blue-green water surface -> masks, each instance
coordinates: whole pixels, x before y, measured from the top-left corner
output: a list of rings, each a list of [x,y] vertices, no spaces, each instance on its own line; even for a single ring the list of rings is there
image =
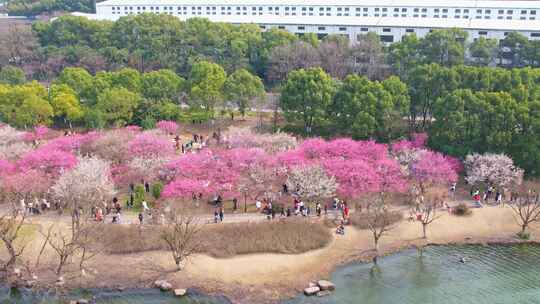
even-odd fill
[[[540,303],[540,246],[530,245],[490,246],[474,246],[433,246],[423,249],[421,253],[416,250],[409,250],[379,259],[378,265],[356,263],[337,268],[331,278],[338,288],[333,295],[322,298],[300,296],[285,303],[292,304],[326,304],[330,303],[349,304],[533,304]],[[465,263],[460,262],[461,257],[465,257]]]

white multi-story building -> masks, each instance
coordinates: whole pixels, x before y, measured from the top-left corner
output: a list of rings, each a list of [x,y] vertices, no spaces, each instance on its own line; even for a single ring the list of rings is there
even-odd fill
[[[173,15],[183,19],[195,17],[203,17],[215,22],[226,22],[234,24],[258,24],[262,29],[279,28],[301,35],[305,33],[315,33],[321,36],[332,34],[340,34],[346,36],[353,42],[357,40],[358,35],[373,31],[380,36],[382,41],[388,43],[400,41],[405,34],[416,33],[420,38],[434,29],[459,28],[468,31],[470,41],[479,37],[502,39],[511,31],[519,32],[533,40],[540,39],[540,1],[480,0],[458,0],[454,1],[434,0],[342,0],[337,3],[325,0],[156,0],[108,0],[96,4],[96,15],[85,15],[97,19],[115,20],[123,16],[139,14],[146,12]]]

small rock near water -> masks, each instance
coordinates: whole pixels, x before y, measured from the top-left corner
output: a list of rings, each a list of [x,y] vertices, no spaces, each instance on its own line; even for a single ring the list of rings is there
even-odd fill
[[[78,301],[77,299],[77,304],[89,304],[89,301],[85,299],[79,299]]]
[[[172,289],[172,285],[168,282],[164,280],[158,280],[154,282],[154,286],[162,291],[170,291]]]
[[[327,290],[322,291],[317,292],[317,294],[316,294],[318,297],[322,297],[331,295],[331,291]]]
[[[312,287],[309,287],[305,289],[304,290],[304,294],[307,296],[312,296],[317,294],[320,290],[320,288],[316,286]]]
[[[317,285],[317,284],[313,282],[309,282],[308,287],[316,287]]]
[[[173,292],[175,296],[180,297],[184,296],[185,294],[186,296],[187,290],[185,289],[175,289]]]
[[[323,291],[327,291],[327,290],[331,291],[335,290],[335,286],[332,282],[325,280],[319,280],[317,283],[318,287]]]

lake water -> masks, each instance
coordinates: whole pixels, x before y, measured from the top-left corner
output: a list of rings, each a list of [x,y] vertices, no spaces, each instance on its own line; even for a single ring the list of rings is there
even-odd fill
[[[540,304],[540,246],[530,245],[486,246],[470,246],[431,246],[424,249],[421,254],[416,250],[408,250],[379,259],[379,265],[375,267],[371,264],[355,263],[338,268],[332,275],[331,280],[337,285],[337,290],[330,296],[322,298],[301,296],[283,303],[286,304],[449,304]],[[196,303],[215,304],[229,303],[225,298],[211,298],[200,294],[180,299],[153,289],[118,292],[98,290],[74,293],[72,299],[94,295],[98,304],[192,304]],[[24,293],[9,296],[8,290],[0,288],[0,304],[8,303],[43,304],[60,303],[51,296]],[[459,262],[462,257],[467,258],[465,263]]]
[[[470,246],[433,246],[425,248],[421,254],[416,250],[409,250],[390,256],[379,259],[379,265],[357,263],[338,268],[332,275],[332,280],[338,288],[333,295],[325,298],[309,298],[302,295],[286,304],[327,304],[331,303],[348,304],[482,304],[533,304],[540,303],[540,245],[485,246]],[[460,262],[461,257],[467,258],[465,263]]]

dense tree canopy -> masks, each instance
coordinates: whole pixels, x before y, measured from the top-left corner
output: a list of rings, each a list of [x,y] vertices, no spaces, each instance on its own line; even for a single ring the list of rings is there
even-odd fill
[[[389,78],[381,83],[376,81],[373,82],[364,77],[356,75],[349,75],[338,88],[333,100],[330,110],[332,114],[329,119],[334,123],[339,131],[345,134],[349,134],[357,138],[369,138],[373,136],[382,139],[388,139],[396,135],[393,127],[399,124],[407,114],[409,105],[406,86],[396,77]]]
[[[223,86],[226,80],[226,74],[222,67],[214,63],[206,61],[202,61],[193,65],[190,76],[191,88],[190,94],[193,102],[195,102],[198,106],[202,107],[208,111],[213,111],[216,105],[223,100]]]
[[[34,0],[11,0],[7,2],[7,7],[10,15],[23,16],[33,16],[41,14],[50,14],[56,11],[67,11],[74,12],[72,11],[85,12],[93,12],[94,8],[94,1],[90,0],[50,0],[46,1]]]
[[[336,85],[334,81],[320,67],[306,70],[302,69],[291,72],[288,77],[286,82],[283,87],[281,97],[281,106],[287,119],[291,121],[298,121],[302,122],[304,128],[307,133],[311,133],[313,125],[325,117],[327,109],[332,99]]]
[[[228,76],[224,84],[224,91],[227,99],[234,104],[244,116],[246,109],[250,108],[250,100],[264,96],[264,86],[261,79],[244,69],[240,69]]]
[[[4,66],[0,71],[0,84],[6,84],[17,85],[22,84],[27,81],[26,80],[25,72],[21,69],[13,66]]]

